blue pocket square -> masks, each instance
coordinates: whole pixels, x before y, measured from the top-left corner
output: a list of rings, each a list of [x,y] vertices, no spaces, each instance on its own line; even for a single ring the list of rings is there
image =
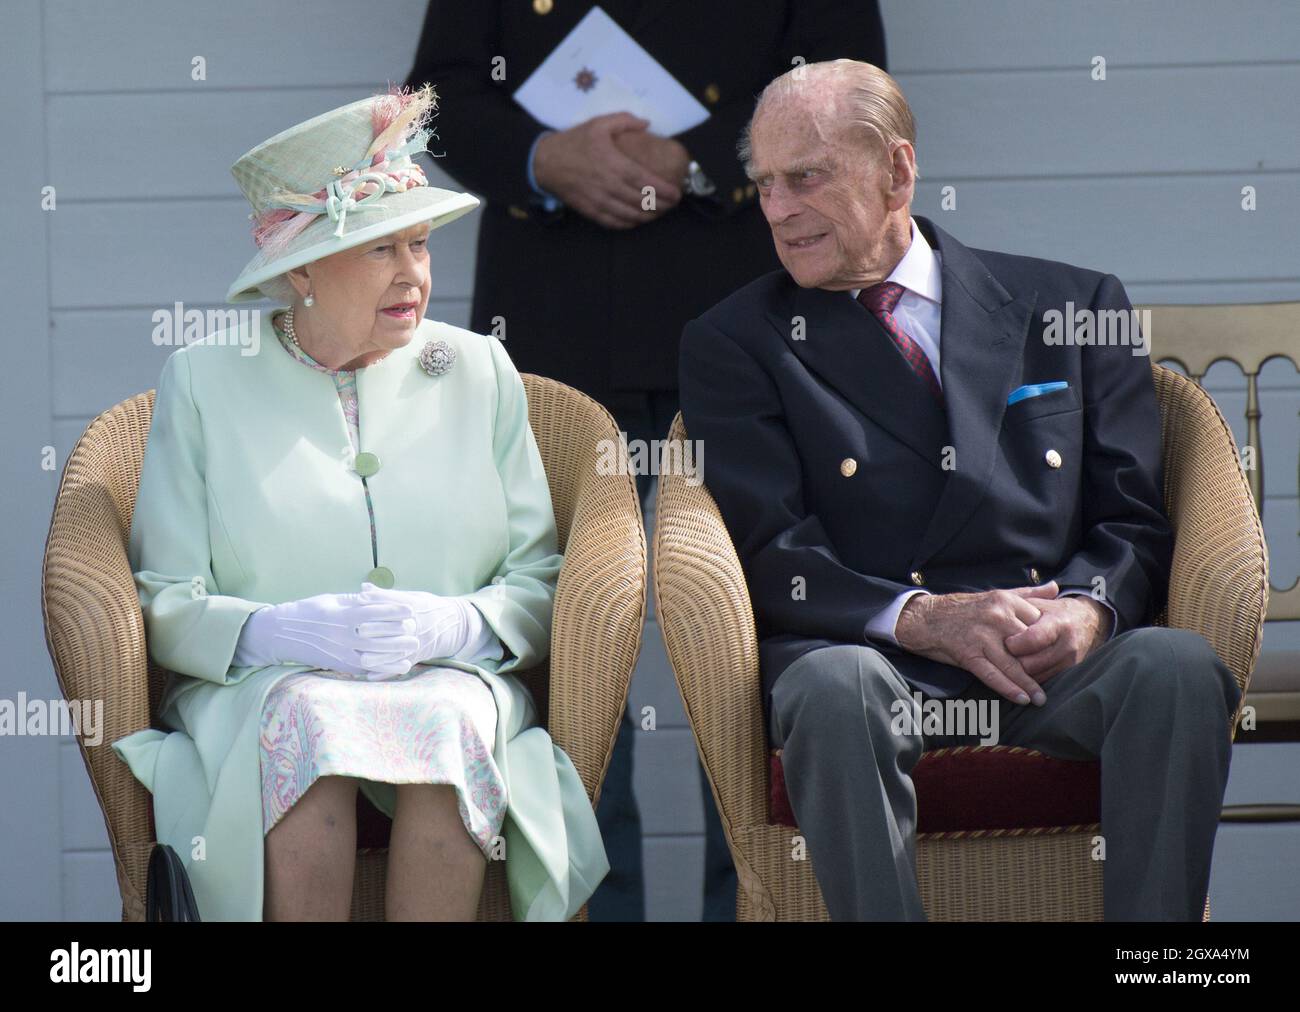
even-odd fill
[[[1045,383],[1025,385],[1019,387],[1010,394],[1007,400],[1008,407],[1022,400],[1068,388],[1069,384],[1065,381],[1054,381]]]

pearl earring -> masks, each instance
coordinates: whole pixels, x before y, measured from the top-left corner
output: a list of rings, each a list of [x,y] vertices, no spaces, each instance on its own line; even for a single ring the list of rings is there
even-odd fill
[[[314,305],[314,298],[309,288],[309,291],[304,298],[304,305],[308,307]]]

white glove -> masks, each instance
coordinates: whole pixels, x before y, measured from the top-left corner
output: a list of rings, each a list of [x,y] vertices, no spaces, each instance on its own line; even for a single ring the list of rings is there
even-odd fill
[[[408,615],[414,622],[414,634],[419,643],[408,659],[414,664],[441,658],[471,661],[487,657],[498,659],[502,656],[500,640],[485,622],[477,608],[463,598],[451,596],[441,596],[422,591],[383,589],[366,581],[360,598],[377,603],[388,603],[409,609]]]
[[[240,667],[284,663],[302,663],[364,679],[405,674],[413,666],[409,656],[418,651],[420,641],[415,634],[416,625],[409,606],[390,601],[369,599],[358,593],[320,595],[265,607],[249,615],[241,631],[232,664]]]

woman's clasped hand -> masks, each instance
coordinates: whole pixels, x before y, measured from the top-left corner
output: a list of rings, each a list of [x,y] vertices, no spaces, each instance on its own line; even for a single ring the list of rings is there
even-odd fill
[[[264,607],[250,615],[243,626],[233,661],[237,666],[300,663],[335,670],[357,679],[370,679],[405,674],[413,664],[409,657],[419,646],[410,609],[395,602],[373,602],[359,593],[327,593]]]
[[[362,600],[374,604],[390,604],[409,609],[409,618],[413,623],[413,632],[418,641],[413,663],[438,658],[453,658],[476,640],[483,628],[482,619],[477,609],[462,598],[442,596],[423,591],[393,590],[381,588],[367,582],[363,584]]]
[[[335,594],[328,593],[265,607],[249,615],[243,627],[232,662],[237,666],[300,663],[345,674],[355,679],[376,681],[401,676],[422,661],[454,655],[469,639],[471,605],[456,598],[442,597],[425,592],[386,590],[364,582],[362,592]]]

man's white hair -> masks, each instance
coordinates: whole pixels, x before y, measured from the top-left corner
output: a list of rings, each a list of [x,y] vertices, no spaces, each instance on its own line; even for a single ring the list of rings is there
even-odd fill
[[[824,135],[837,127],[852,125],[862,131],[883,166],[888,167],[890,144],[905,140],[915,147],[916,129],[911,109],[895,79],[883,70],[869,63],[847,58],[795,66],[769,83],[757,99],[754,111],[738,143],[738,155],[748,174],[753,168],[752,127],[761,112],[787,100],[812,94],[822,97],[816,123]]]

